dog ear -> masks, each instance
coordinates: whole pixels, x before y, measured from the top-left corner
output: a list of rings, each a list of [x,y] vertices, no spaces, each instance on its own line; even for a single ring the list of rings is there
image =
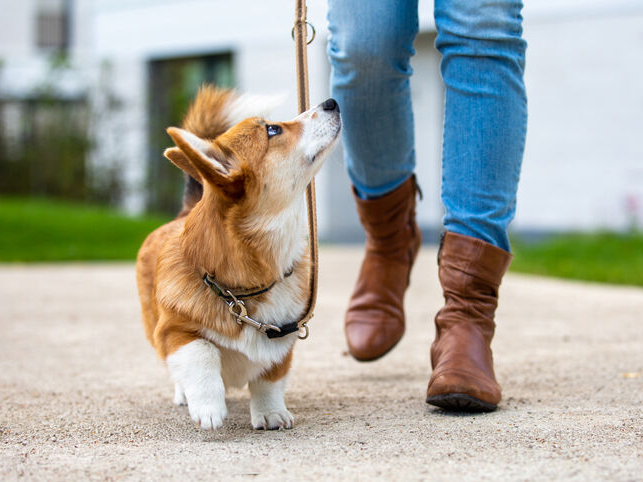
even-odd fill
[[[200,177],[195,179],[207,182],[222,189],[227,194],[234,198],[238,196],[243,180],[240,172],[232,169],[225,155],[215,142],[209,142],[183,129],[171,127],[166,130],[185,158],[171,153],[172,149],[165,151],[169,159],[191,175],[189,168],[184,168],[185,164],[191,164],[193,170],[197,171]]]
[[[203,182],[200,174],[194,167],[187,157],[180,148],[176,147],[168,148],[164,151],[164,156],[171,161],[171,162],[190,176],[202,184]]]

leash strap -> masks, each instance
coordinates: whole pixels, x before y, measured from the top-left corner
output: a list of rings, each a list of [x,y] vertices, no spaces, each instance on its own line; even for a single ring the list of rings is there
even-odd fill
[[[300,114],[309,109],[308,69],[307,64],[307,35],[306,4],[305,0],[295,0],[295,15],[294,32],[297,86],[298,110]],[[315,183],[314,178],[306,188],[306,199],[309,234],[310,267],[309,288],[310,293],[307,307],[304,315],[297,323],[298,328],[305,327],[307,322],[313,317],[317,297],[318,275],[318,250]]]
[[[253,289],[246,292],[236,294],[218,285],[214,277],[206,273],[203,278],[204,283],[209,287],[228,304],[229,310],[239,324],[248,324],[264,334],[269,338],[278,338],[297,331],[299,339],[306,339],[309,333],[307,322],[313,317],[317,296],[318,274],[318,250],[315,183],[313,178],[307,187],[306,192],[310,262],[309,285],[309,297],[306,311],[298,321],[288,323],[280,327],[255,320],[248,316],[243,298],[248,298],[260,295],[271,289],[275,283],[263,288]],[[295,44],[298,110],[300,114],[309,109],[309,100],[307,58],[307,44],[314,39],[315,32],[312,26],[312,38],[307,42],[307,33],[306,8],[305,0],[296,0],[295,19],[293,30],[293,37]],[[286,277],[291,274],[287,272]]]

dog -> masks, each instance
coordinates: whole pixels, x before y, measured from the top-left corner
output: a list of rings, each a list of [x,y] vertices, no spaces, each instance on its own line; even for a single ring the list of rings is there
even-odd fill
[[[145,240],[137,256],[137,282],[146,336],[168,368],[175,387],[174,403],[187,406],[190,416],[201,428],[213,430],[221,427],[227,414],[225,388],[249,386],[251,421],[253,429],[287,429],[293,427],[294,419],[283,400],[294,344],[298,336],[296,322],[304,314],[308,299],[309,257],[306,249],[305,216],[301,195],[337,142],[341,128],[339,108],[332,98],[287,122],[270,122],[260,117],[246,118],[237,123],[252,104],[252,97],[204,85],[186,114],[182,128],[171,127],[166,130],[176,145],[164,151],[164,156],[185,172],[187,180],[182,209],[177,218],[153,231]]]

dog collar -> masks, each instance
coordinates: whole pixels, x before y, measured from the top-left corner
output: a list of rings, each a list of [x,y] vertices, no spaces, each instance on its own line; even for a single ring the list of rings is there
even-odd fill
[[[261,295],[267,292],[276,284],[278,280],[276,280],[269,285],[264,287],[259,287],[242,290],[235,290],[233,293],[231,290],[221,286],[217,282],[213,276],[206,272],[203,277],[203,282],[228,303],[236,299],[245,299]],[[293,270],[292,268],[284,274],[283,279],[287,278],[292,275]]]
[[[248,316],[246,307],[243,299],[245,299],[258,296],[267,292],[277,283],[277,280],[265,287],[254,288],[233,292],[231,290],[223,288],[218,284],[213,276],[206,272],[203,277],[204,284],[214,291],[228,305],[229,311],[235,318],[238,324],[249,324],[259,331],[265,334],[269,338],[279,338],[295,332],[298,332],[301,328],[298,322],[293,322],[280,326],[264,323],[253,319]],[[305,334],[298,337],[304,340],[308,335],[308,329],[306,325],[302,325],[305,330]],[[284,274],[283,279],[292,275],[293,268]]]

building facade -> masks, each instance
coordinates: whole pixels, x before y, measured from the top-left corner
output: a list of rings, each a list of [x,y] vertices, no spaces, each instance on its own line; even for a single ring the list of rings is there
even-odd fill
[[[52,49],[61,48],[67,53],[71,68],[55,80],[62,92],[71,97],[87,94],[93,106],[111,98],[117,99],[118,111],[93,123],[98,143],[89,163],[117,163],[125,178],[124,206],[133,213],[152,208],[170,210],[180,188],[173,167],[162,158],[162,148],[171,145],[163,130],[169,123],[178,123],[186,102],[203,80],[253,93],[286,94],[285,101],[273,116],[280,120],[296,115],[294,56],[291,32],[294,10],[293,1],[277,0],[273,2],[202,0],[0,0],[3,15],[0,19],[0,96],[18,98],[46,78]],[[528,3],[524,11],[524,36],[529,44],[526,77],[530,111],[527,143],[514,230],[526,232],[643,228],[643,144],[638,140],[643,129],[643,4],[636,0],[542,0]],[[439,55],[434,48],[435,30],[432,18],[432,2],[420,0],[420,30],[412,63],[415,73],[412,80],[418,164],[417,173],[425,197],[418,207],[419,224],[429,234],[439,230],[442,211],[440,200],[440,153],[444,96],[439,73]],[[317,177],[319,232],[324,240],[353,240],[361,237],[339,148]],[[308,0],[308,17],[318,34],[308,51],[311,103],[319,103],[329,96],[329,67],[326,54],[326,0]]]

